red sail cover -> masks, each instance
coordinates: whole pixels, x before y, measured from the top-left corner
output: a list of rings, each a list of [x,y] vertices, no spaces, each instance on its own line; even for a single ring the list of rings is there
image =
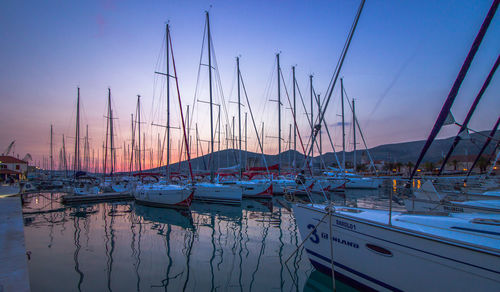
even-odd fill
[[[277,164],[270,166],[266,168],[267,167],[252,167],[247,170],[249,171],[265,171],[269,170],[270,171],[277,170],[279,169],[279,165]]]

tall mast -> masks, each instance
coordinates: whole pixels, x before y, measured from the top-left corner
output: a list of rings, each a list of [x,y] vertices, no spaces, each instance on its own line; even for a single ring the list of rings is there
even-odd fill
[[[343,78],[341,78],[341,108],[342,126],[342,145],[343,153],[342,166],[342,170],[345,170],[345,134],[344,115],[344,95]]]
[[[290,172],[292,167],[291,158],[291,141],[292,125],[290,122],[289,127],[288,144],[288,160],[289,170]]]
[[[280,72],[281,74],[280,65],[279,54],[280,53],[276,54],[277,62],[277,74],[278,80],[277,80],[278,100],[278,175],[280,175],[281,171],[281,99]]]
[[[103,157],[105,157],[104,155],[107,151],[105,145],[104,147],[104,142],[102,142],[102,157],[103,161],[102,163],[103,167],[102,171],[103,175],[106,174],[106,170],[104,169],[104,165],[106,165],[106,159]],[[107,135],[106,136],[107,138]]]
[[[140,95],[137,95],[138,99],[137,100],[137,112],[136,114],[138,118],[138,140],[139,138],[138,145],[138,150],[139,152],[137,156],[138,156],[139,172],[142,172],[141,159],[142,159],[141,154],[141,131],[140,127],[141,123],[140,116]]]
[[[211,37],[210,28],[209,15],[208,10],[206,13],[207,31],[208,54],[208,59],[209,81],[209,86],[210,108],[210,124],[211,138],[210,143],[211,147],[210,160],[210,181],[213,182],[214,180],[214,168],[213,157],[214,145],[213,122],[213,108],[212,85],[212,76],[211,53]]]
[[[111,100],[111,92],[109,87],[108,89],[108,94],[109,110],[109,114],[110,134],[110,175],[113,175],[115,167],[116,161],[116,154],[114,144],[113,118],[113,114]]]
[[[185,105],[187,106],[186,119],[186,124],[187,140],[185,156],[185,160],[187,160],[188,151],[190,151],[190,122],[189,105]]]
[[[53,165],[53,126],[51,123],[50,128],[50,168],[51,172],[50,174],[52,177]]]
[[[355,101],[353,97],[352,101],[353,119],[353,158],[353,168],[355,172],[356,170],[356,124],[355,105]]]
[[[295,66],[292,66],[293,84],[293,116],[296,117],[296,87],[295,70]],[[295,169],[296,157],[296,140],[297,132],[296,123],[293,123],[293,130],[294,134],[293,143],[293,151],[294,149],[293,157],[293,161],[294,167]]]
[[[469,69],[477,51],[490,24],[496,12],[500,1],[494,0],[485,19],[484,20],[478,33],[459,72],[440,112],[437,119],[425,144],[415,164],[409,179],[410,182],[416,173],[419,166],[422,160],[444,123],[448,115],[464,79]]]
[[[239,171],[240,179],[242,175],[242,165],[243,167],[242,158],[242,154],[241,149],[242,151],[241,138],[242,135],[241,130],[241,108],[240,89],[240,72],[239,61],[239,57],[236,58],[237,64],[237,81],[238,87],[237,85],[238,99],[238,117],[239,133],[238,137],[239,145],[239,165],[240,163]]]
[[[313,139],[312,139],[314,132],[313,105],[313,75],[309,75],[310,81],[310,117],[311,125],[310,123],[311,129],[311,148],[312,146],[311,155],[311,168],[313,168],[314,151],[314,147],[313,143],[314,143]]]
[[[245,162],[244,166],[245,164],[245,168],[246,170],[246,166],[248,159],[247,159],[248,157],[247,140],[247,112],[245,112]]]
[[[80,158],[79,160],[80,154],[80,150],[79,139],[80,135],[79,120],[80,119],[79,114],[80,93],[80,89],[78,86],[77,91],[77,108],[76,119],[75,140],[74,161],[74,172],[76,175],[76,172],[80,170]]]
[[[167,176],[167,180],[170,181],[171,174],[170,165],[170,81],[170,62],[169,58],[170,52],[168,43],[170,38],[170,28],[168,23],[167,22],[166,29],[166,71],[167,77],[166,75],[167,83],[167,159],[166,166]]]
[[[66,156],[65,141],[64,135],[63,133],[62,139],[63,147],[62,145],[63,153],[63,162],[64,166],[65,176],[67,176],[67,160]]]
[[[143,147],[142,152],[143,166],[144,168],[148,167],[146,165],[146,140],[145,133],[143,133]]]
[[[218,168],[220,168],[221,154],[220,156],[221,144],[221,107],[219,103],[218,108],[218,123],[217,128],[218,130],[217,135],[218,143],[217,141],[218,147]]]
[[[323,153],[322,152],[322,133],[320,128],[318,135],[319,135],[319,153],[320,157],[321,157]],[[321,111],[321,101],[320,94],[317,94],[317,99],[316,97],[317,103],[318,113],[322,112]],[[322,161],[322,158],[320,158],[321,159]]]
[[[108,110],[107,115],[106,134],[105,140],[104,157],[104,164],[103,175],[105,175],[107,171],[107,166],[108,148],[108,141],[110,122],[110,111],[111,106],[110,99],[110,92],[108,87]]]
[[[133,163],[135,144],[135,132],[134,121],[134,117],[132,113],[131,115],[131,132],[132,136],[131,147],[131,152],[129,152],[130,156],[129,172],[132,173],[133,169]]]
[[[232,149],[235,149],[235,132],[234,134],[235,128],[235,118],[236,117],[232,116],[232,125],[231,123],[232,131],[231,139]]]

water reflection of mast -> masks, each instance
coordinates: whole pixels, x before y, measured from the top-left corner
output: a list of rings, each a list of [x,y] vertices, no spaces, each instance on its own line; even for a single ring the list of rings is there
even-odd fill
[[[190,272],[190,259],[193,246],[195,237],[195,229],[193,228],[192,232],[188,233],[191,237],[191,240],[189,241],[187,253],[186,268],[187,266],[187,274],[186,279],[183,286],[183,291],[186,291],[187,285],[189,280]],[[183,241],[186,242],[186,241],[187,240]]]
[[[282,208],[280,207],[278,207],[279,213],[279,227],[280,233],[279,237],[280,245],[279,253],[280,265],[280,289],[283,290],[284,281],[283,280],[283,264],[282,260],[283,254],[282,256],[284,245],[283,239],[282,222]]]
[[[79,219],[78,214],[77,216],[78,211],[75,211],[74,220],[73,218],[74,226],[74,238],[75,250],[74,254],[75,270],[79,275],[78,287],[78,291],[81,291],[81,285],[83,281],[84,276],[83,272],[79,269],[79,266],[78,257],[81,246],[79,240],[80,242],[80,234],[81,230],[79,226]]]
[[[107,205],[104,205],[104,214],[103,212],[105,231],[105,235],[106,239],[105,246],[107,261],[107,286],[109,291],[112,291],[111,286],[111,278],[113,259],[112,255],[114,250],[114,234],[113,227],[114,217],[112,214],[110,220],[109,229],[110,231],[108,236],[108,232],[107,221],[106,219],[108,215],[113,213],[114,211],[114,207],[115,206],[111,205],[111,210],[108,214],[107,211]],[[110,235],[111,237],[111,249],[108,248],[108,244],[110,241]]]
[[[137,256],[137,260],[135,269],[137,277],[137,281],[136,286],[137,291],[140,291],[140,278],[139,269],[141,261],[140,259],[141,251],[141,246],[142,228],[142,218],[139,217],[138,222],[139,226],[138,243],[137,248],[138,246]]]
[[[293,282],[295,283],[296,289],[297,292],[299,291],[298,282],[298,270],[300,261],[301,261],[303,249],[300,249],[300,251],[295,253],[293,264],[294,268],[294,276],[295,280]],[[295,219],[290,221],[294,222],[293,223],[293,233],[295,241],[295,245],[293,246],[298,246],[299,243],[298,228],[297,224]]]
[[[212,255],[210,261],[211,282],[211,291],[215,290],[214,289],[214,276],[213,261],[215,257],[215,242],[214,238],[215,232],[215,223],[214,216],[216,215],[211,215],[210,218],[211,222],[210,225],[212,229],[211,241],[213,250]]]
[[[167,288],[169,284],[170,278],[169,276],[171,268],[172,268],[173,260],[170,254],[170,239],[171,231],[172,229],[170,224],[168,224],[166,236],[166,241],[167,255],[169,262],[166,272],[166,280],[164,284],[164,288],[166,292],[167,290]]]
[[[242,211],[242,217],[240,222],[240,226],[238,239],[239,245],[239,250],[238,254],[240,262],[239,263],[239,275],[238,279],[240,290],[241,291],[243,291],[242,276],[242,264],[243,240],[243,231],[242,233],[243,227],[243,220],[245,217],[247,224],[246,224],[248,227],[248,212],[246,211],[245,210],[244,215]]]
[[[136,274],[137,282],[136,287],[137,285],[137,291],[139,291],[140,275],[139,277],[138,269],[140,262],[139,255],[138,257],[138,252],[135,248],[136,235],[135,228],[135,221],[136,219],[133,212],[130,213],[131,228],[132,236],[131,245],[132,255],[131,255],[136,261],[134,265],[135,269],[134,269]],[[140,235],[140,230],[139,232],[139,237]]]
[[[255,280],[255,276],[259,268],[262,255],[264,254],[265,248],[265,243],[268,233],[270,222],[269,223],[268,221],[269,225],[263,228],[262,244],[261,247],[257,260],[257,264],[255,269],[253,273],[252,274],[252,279],[251,279],[249,291],[252,291],[252,287]],[[264,220],[262,220],[263,226],[265,225],[266,221]],[[265,218],[263,215],[263,219]]]

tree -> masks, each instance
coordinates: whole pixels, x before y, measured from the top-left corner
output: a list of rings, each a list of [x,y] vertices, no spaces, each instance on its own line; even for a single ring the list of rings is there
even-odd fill
[[[424,169],[428,172],[432,172],[434,169],[434,163],[432,162],[425,162],[424,165]]]
[[[404,165],[400,162],[396,162],[395,164],[395,168],[396,168],[398,173],[402,172],[401,171],[401,167]]]
[[[408,161],[406,164],[407,170],[408,168],[408,174],[411,174],[412,169],[413,171],[414,163],[412,161]]]
[[[453,161],[452,159],[452,164],[454,168],[455,172],[457,170],[458,162],[457,158],[456,160],[455,158]]]
[[[479,168],[481,173],[483,173],[485,172],[487,168],[490,163],[484,156],[481,156],[478,161],[477,163],[477,167]]]

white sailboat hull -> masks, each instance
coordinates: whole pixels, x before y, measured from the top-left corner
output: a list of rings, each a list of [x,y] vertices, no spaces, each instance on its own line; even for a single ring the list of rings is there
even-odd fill
[[[242,189],[238,187],[226,185],[210,183],[198,183],[195,190],[194,195],[194,200],[199,201],[210,203],[235,204],[241,204],[242,198]]]
[[[242,198],[263,198],[272,199],[273,191],[273,187],[270,181],[255,181],[249,180],[251,181],[230,181],[221,183],[224,185],[229,185],[241,188],[242,190]]]
[[[381,291],[488,291],[497,290],[500,285],[500,249],[491,247],[483,248],[436,236],[430,236],[422,232],[417,232],[380,223],[380,217],[389,218],[386,211],[379,212],[370,220],[356,218],[357,212],[350,216],[336,211],[332,216],[331,221],[332,236],[330,236],[330,219],[322,207],[307,205],[294,205],[294,213],[303,239],[312,232],[311,236],[305,240],[305,248],[311,262],[315,268],[331,276],[332,258],[330,250],[330,239],[333,243],[333,258],[335,277],[364,290],[369,288]],[[500,231],[498,227],[488,234],[482,234],[490,237],[489,242],[492,247],[498,242],[500,247]],[[352,213],[363,209],[350,208]],[[393,222],[397,224],[398,220],[394,217]],[[317,229],[313,228],[319,223]]]
[[[345,187],[348,189],[376,189],[380,187],[380,181],[377,179],[365,177],[348,177],[348,180]]]
[[[345,189],[346,184],[346,180],[340,179],[316,179],[313,186],[311,190],[316,193],[321,193],[331,191],[336,191]]]
[[[147,184],[149,185],[141,185],[137,186],[135,191],[134,196],[137,202],[141,204],[153,206],[165,207],[188,208],[193,200],[194,192],[191,188],[183,186],[173,185]]]

